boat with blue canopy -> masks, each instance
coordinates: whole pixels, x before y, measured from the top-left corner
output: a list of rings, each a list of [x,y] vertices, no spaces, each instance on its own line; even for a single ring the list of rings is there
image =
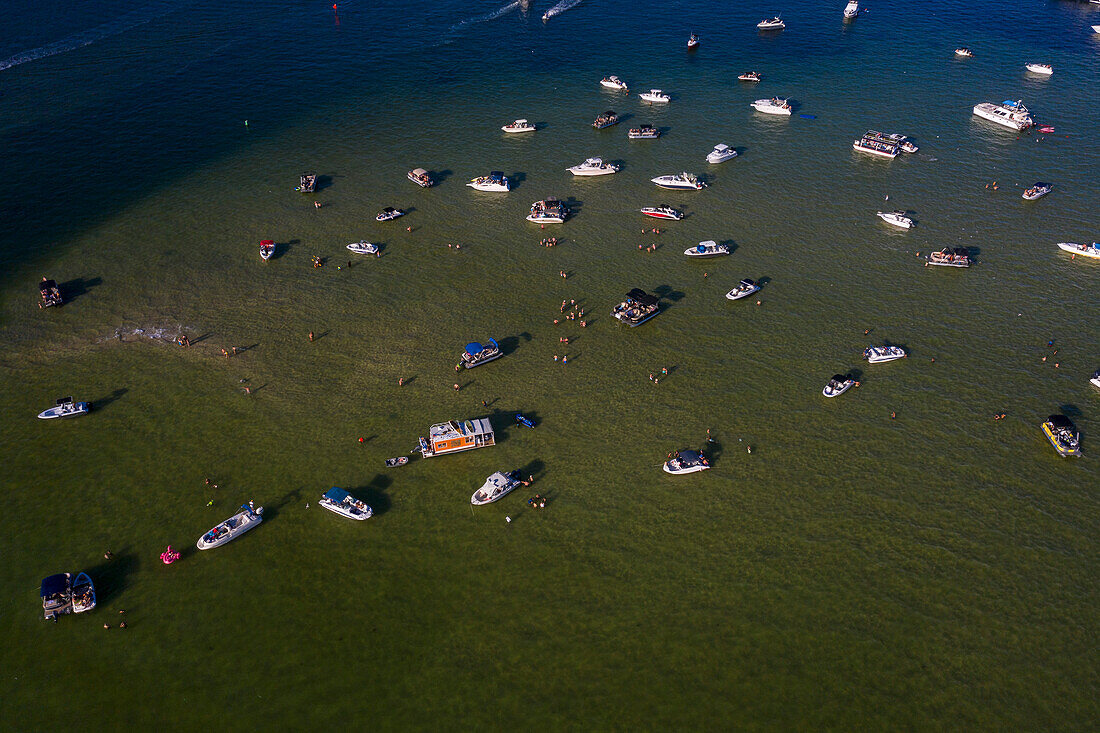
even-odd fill
[[[495,339],[489,338],[487,346],[477,342],[472,342],[467,344],[461,358],[462,365],[467,369],[471,369],[498,358],[503,355],[501,350]]]
[[[364,502],[357,499],[348,492],[336,486],[323,494],[319,502],[321,506],[346,518],[360,521],[370,518],[373,514],[371,507]]]

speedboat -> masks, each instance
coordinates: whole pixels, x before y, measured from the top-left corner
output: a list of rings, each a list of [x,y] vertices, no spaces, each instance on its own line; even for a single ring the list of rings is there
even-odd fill
[[[461,358],[462,365],[467,369],[471,369],[501,357],[503,353],[495,339],[489,338],[487,346],[477,342],[472,342],[467,344]]]
[[[488,175],[475,178],[465,185],[479,191],[494,192],[508,192],[510,189],[510,183],[502,171],[492,171]]]
[[[659,138],[661,134],[659,130],[648,124],[643,124],[636,128],[631,128],[628,132],[628,139],[655,139]]]
[[[484,483],[471,497],[471,505],[483,505],[495,502],[510,492],[521,484],[520,471],[512,471],[506,474],[498,471],[489,476]]]
[[[529,215],[525,218],[529,221],[537,223],[563,223],[569,214],[569,210],[564,203],[557,199],[552,198],[539,201],[532,204]]]
[[[518,119],[511,123],[500,128],[507,133],[525,133],[534,132],[536,128],[533,124],[529,123],[527,119]]]
[[[1100,370],[1096,370],[1090,379],[1090,383],[1095,387],[1100,388]]]
[[[1064,457],[1078,457],[1082,455],[1080,449],[1080,434],[1073,422],[1066,416],[1059,414],[1050,416],[1042,425],[1043,432],[1059,454]]]
[[[741,299],[750,295],[760,290],[761,285],[750,279],[744,279],[740,281],[739,285],[727,293],[725,297],[731,300]]]
[[[731,159],[737,156],[737,151],[724,143],[716,145],[710,153],[706,157],[707,162],[713,164],[721,163]]]
[[[675,452],[663,465],[663,470],[670,474],[686,474],[698,472],[710,469],[711,467],[704,454],[695,450],[686,449]]]
[[[405,215],[405,211],[392,207],[385,207],[382,212],[376,215],[376,221],[383,222],[395,219]]]
[[[349,251],[360,254],[377,254],[379,248],[375,244],[362,240],[355,243],[349,243],[346,247]]]
[[[707,184],[699,179],[693,174],[684,172],[679,174],[659,176],[650,180],[659,187],[669,189],[698,190],[705,188]]]
[[[336,487],[324,493],[318,503],[323,507],[339,515],[349,519],[360,521],[370,518],[373,514],[371,507],[364,502],[355,498],[346,491]]]
[[[600,83],[602,87],[623,91],[628,91],[628,85],[616,76],[612,75],[602,79]]]
[[[1033,126],[1034,122],[1027,108],[1019,101],[1007,100],[1000,104],[986,103],[979,103],[973,109],[973,114],[996,123],[1015,130],[1023,130]]]
[[[752,71],[750,72],[742,73],[737,77],[739,81],[750,82],[760,82],[762,79],[762,75],[758,72]]]
[[[1074,254],[1092,258],[1100,258],[1100,243],[1095,242],[1090,245],[1068,242],[1060,242],[1056,245],[1061,249]]]
[[[965,268],[970,266],[969,250],[966,248],[943,248],[942,250],[931,252],[928,257],[927,261],[927,265],[957,267]]]
[[[55,406],[44,411],[38,414],[38,419],[49,419],[70,418],[86,414],[90,411],[91,403],[87,402],[74,402],[72,396],[59,398],[55,402]]]
[[[408,172],[407,176],[409,180],[415,183],[419,186],[426,188],[432,187],[434,183],[429,174],[428,171],[422,168],[417,168]]]
[[[660,310],[659,298],[648,294],[639,288],[635,288],[628,293],[626,299],[616,306],[611,313],[614,317],[632,327],[636,327],[658,314]]]
[[[269,260],[273,255],[275,251],[275,242],[272,240],[262,240],[259,245],[259,253],[261,258],[265,261]]]
[[[597,129],[603,129],[618,124],[619,119],[616,113],[612,110],[608,110],[601,114],[593,121],[592,126]]]
[[[670,96],[659,89],[652,89],[648,92],[639,94],[639,97],[644,101],[652,103],[670,103]]]
[[[63,303],[63,297],[59,287],[54,280],[43,277],[39,284],[40,290],[40,296],[39,307],[44,308],[59,305]]]
[[[903,348],[895,346],[883,346],[879,347],[871,346],[863,351],[863,356],[870,364],[879,363],[883,363],[907,357],[906,351]]]
[[[94,609],[96,605],[96,595],[94,585],[89,575],[84,572],[80,572],[72,583],[71,590],[71,600],[73,613],[82,613]]]
[[[640,211],[645,215],[653,218],[678,221],[684,217],[683,213],[666,204],[653,207],[643,207]]]
[[[906,211],[897,210],[890,212],[881,211],[877,212],[877,216],[887,223],[898,227],[908,229],[914,226],[914,221],[906,215]]]
[[[1051,65],[1038,63],[1028,63],[1024,65],[1027,71],[1037,74],[1049,76],[1053,74],[1053,70]]]
[[[225,544],[258,525],[262,520],[263,507],[259,507],[254,510],[248,503],[241,506],[241,511],[216,526],[206,533],[197,541],[196,545],[199,550],[211,549]]]
[[[1022,193],[1022,198],[1029,201],[1038,199],[1050,193],[1053,187],[1051,184],[1036,182],[1033,187],[1029,188]]]
[[[788,100],[776,97],[769,99],[761,99],[753,101],[750,106],[762,113],[776,115],[791,116],[791,106]]]
[[[822,390],[822,394],[827,397],[835,397],[841,395],[849,389],[855,384],[855,380],[851,374],[843,375],[839,374],[835,374],[828,382]]]
[[[967,47],[960,47],[956,48],[954,52],[956,56],[967,58],[972,58],[974,55],[973,51]]]
[[[303,193],[311,193],[315,192],[317,180],[317,174],[308,172],[300,174],[300,184],[294,190]]]
[[[70,573],[59,573],[43,579],[40,591],[43,605],[44,617],[47,620],[55,619],[60,615],[72,613],[72,594],[71,581],[72,577]]]
[[[859,13],[859,4],[858,0],[849,0],[843,11],[843,15],[844,19],[851,19],[856,17]]]
[[[719,244],[712,240],[701,241],[697,246],[686,249],[683,253],[687,256],[695,258],[710,258],[729,255],[730,251],[728,245],[723,244]]]
[[[693,33],[689,36],[687,43],[687,49],[692,49],[696,48],[699,44],[699,40],[698,36]]]
[[[599,157],[587,158],[583,163],[565,169],[575,176],[597,176],[613,174],[619,171],[619,166],[611,163],[606,163]]]
[[[757,24],[757,28],[761,30],[781,30],[785,28],[785,24],[778,15],[769,19],[764,19]]]

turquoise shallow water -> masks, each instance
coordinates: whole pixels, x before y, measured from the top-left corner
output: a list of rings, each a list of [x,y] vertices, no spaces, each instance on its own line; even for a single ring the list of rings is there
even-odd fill
[[[913,8],[884,2],[846,26],[835,7],[783,10],[790,28],[768,37],[751,26],[777,8],[670,3],[636,13],[625,3],[584,2],[542,25],[546,4],[463,25],[502,6],[440,3],[414,8],[341,4],[338,26],[330,9],[295,5],[232,7],[198,2],[66,11],[24,6],[0,40],[0,57],[36,57],[1,70],[5,179],[22,183],[3,203],[1,299],[7,562],[0,566],[5,679],[0,708],[15,720],[61,721],[76,707],[114,728],[124,719],[187,728],[236,712],[273,727],[363,719],[383,727],[875,727],[1077,728],[1095,718],[1096,416],[1100,394],[1086,382],[1098,362],[1096,266],[1062,256],[1054,242],[1095,240],[1096,41],[1085,33],[1100,14],[1069,3]],[[498,447],[384,470],[381,459],[407,451],[434,421],[488,414],[501,430]],[[46,626],[36,619],[38,580],[61,569],[92,571],[103,594],[97,613]],[[250,496],[267,507],[267,522],[243,540],[165,568],[155,559],[166,543],[185,547]],[[535,475],[550,508],[531,513],[521,492],[474,513],[466,499],[491,471],[515,466]],[[1020,97],[1056,134],[1016,136],[971,118],[973,103]],[[887,163],[853,153],[850,140],[869,127],[912,134],[922,151]],[[607,312],[633,286],[662,292],[667,311],[639,329],[620,328]],[[553,250],[537,246],[546,232],[522,220],[531,202],[555,194],[575,208]],[[1084,434],[1084,459],[1059,460],[1037,427],[1056,410],[1071,414]],[[314,500],[334,484],[368,499],[378,516],[355,526],[319,511]],[[658,470],[667,451],[702,443],[709,427],[714,471],[679,479]],[[506,344],[508,357],[455,378],[452,367],[465,341],[492,336]],[[92,416],[56,425],[32,419],[59,393],[95,401]],[[599,89],[606,73],[674,94],[667,110]],[[922,267],[918,255],[943,246],[972,246],[979,264],[963,272]],[[45,313],[34,307],[34,283],[44,274],[68,284],[70,303]],[[648,178],[687,169],[711,183],[700,193],[657,192]],[[636,208],[666,200],[690,215],[653,236]],[[788,93],[808,119],[761,118],[749,101]],[[564,169],[594,154],[624,166],[606,179],[572,181]],[[883,366],[858,361],[868,340],[904,344],[912,358]],[[479,194],[461,184],[494,168],[516,180],[509,195]],[[831,373],[860,368],[863,386],[835,401],[819,393]],[[735,245],[723,261],[686,262],[681,251],[703,238]],[[757,305],[722,298],[741,277],[768,278]],[[591,316],[588,328],[553,324],[562,298],[577,299]],[[914,211],[916,229],[891,232],[873,213],[894,205]],[[303,169],[322,173],[321,209],[291,190]],[[345,242],[380,241],[385,256],[346,265]],[[667,129],[658,142],[628,142],[625,128],[644,121]],[[498,127],[519,116],[540,124],[534,136],[506,138]],[[421,191],[403,178],[416,165],[434,171],[441,184]],[[1055,193],[1033,204],[1018,195],[1038,178],[1055,182]],[[717,168],[702,159],[720,141],[742,154]],[[388,204],[411,209],[401,223],[377,224],[372,215]],[[596,132],[589,121],[611,106],[628,120]],[[1032,79],[1022,68],[1031,58],[1055,65],[1052,79]],[[538,418],[535,432],[506,427],[517,410]],[[260,263],[256,241],[278,240],[279,257]],[[755,89],[734,80],[750,67],[766,74]],[[168,343],[180,331],[198,342],[187,351]],[[957,62],[950,50],[965,42],[977,57]],[[123,608],[131,628],[103,632]],[[682,48],[690,30],[704,38],[696,54]],[[220,348],[246,347],[227,362]],[[670,368],[657,387],[646,376]]]

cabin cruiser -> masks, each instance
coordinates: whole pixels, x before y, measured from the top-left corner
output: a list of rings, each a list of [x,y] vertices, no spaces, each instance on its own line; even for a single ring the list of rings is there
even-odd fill
[[[611,163],[606,163],[599,157],[587,158],[583,163],[565,169],[575,176],[597,176],[613,174],[619,171],[619,166]]]
[[[661,134],[659,130],[648,124],[643,124],[636,128],[631,128],[628,132],[628,139],[655,139],[659,138]]]
[[[317,178],[317,174],[308,172],[307,172],[300,175],[300,185],[294,190],[303,193],[314,193],[316,188]]]
[[[1043,432],[1059,454],[1064,457],[1078,457],[1082,455],[1080,449],[1080,434],[1073,422],[1064,415],[1059,414],[1050,416],[1042,425]]]
[[[778,15],[773,18],[767,19],[761,21],[757,24],[757,28],[761,30],[781,30],[786,27],[784,23]]]
[[[504,173],[500,171],[492,171],[486,176],[481,176],[473,179],[466,185],[480,191],[493,192],[508,192],[510,189],[510,184]]]
[[[259,245],[259,253],[263,261],[269,260],[273,255],[275,251],[275,242],[272,240],[262,240]]]
[[[628,293],[626,299],[615,307],[611,313],[614,317],[632,327],[636,327],[658,314],[660,310],[659,298],[648,294],[643,290],[635,288]]]
[[[601,114],[593,121],[592,126],[597,129],[603,129],[618,124],[619,119],[616,113],[612,110],[608,110]]]
[[[713,164],[718,164],[731,159],[737,156],[737,151],[724,143],[716,145],[710,153],[706,157],[707,162]]]
[[[662,204],[654,207],[643,207],[640,211],[645,215],[653,218],[678,221],[683,219],[683,213],[670,206]]]
[[[218,547],[231,541],[261,523],[262,519],[263,507],[253,509],[251,502],[241,506],[241,511],[216,526],[206,533],[197,541],[196,545],[199,550],[204,550]]]
[[[522,484],[520,471],[516,470],[506,473],[498,471],[489,476],[484,483],[471,497],[471,505],[484,505],[497,501],[517,487]]]
[[[602,87],[624,91],[628,91],[628,85],[616,76],[612,75],[604,78],[600,83]]]
[[[1038,63],[1026,63],[1025,68],[1030,72],[1042,75],[1046,75],[1048,76],[1053,74],[1053,70],[1051,65]]]
[[[670,96],[659,89],[652,89],[648,92],[639,94],[639,97],[644,101],[652,103],[670,103]]]
[[[843,11],[843,17],[846,19],[851,19],[856,17],[860,13],[858,0],[849,0]]]
[[[663,465],[663,470],[670,474],[686,474],[698,472],[710,469],[711,467],[704,454],[695,450],[686,449],[675,452]]]
[[[370,518],[373,513],[371,507],[364,502],[355,498],[346,491],[336,487],[324,493],[318,503],[323,507],[339,515],[349,519],[360,521]]]
[[[760,82],[762,79],[762,75],[758,72],[752,71],[750,72],[742,73],[737,77],[739,81],[750,82]]]
[[[659,187],[669,189],[698,190],[704,188],[708,185],[699,179],[693,174],[685,172],[679,174],[659,176],[650,180]]]
[[[537,223],[563,223],[570,212],[563,202],[553,198],[535,202],[531,206],[529,215],[525,218],[529,221]]]
[[[870,364],[879,363],[883,363],[907,357],[906,351],[903,348],[895,346],[883,346],[879,347],[871,346],[863,351],[863,356]]]
[[[791,116],[791,106],[788,100],[775,97],[770,99],[759,99],[751,103],[751,106],[758,111],[766,114]]]
[[[73,613],[82,613],[94,609],[96,605],[96,595],[94,585],[89,575],[84,572],[80,572],[76,577],[71,586],[71,600]]]
[[[1074,254],[1092,258],[1100,258],[1100,243],[1095,242],[1090,245],[1068,242],[1060,242],[1056,245],[1061,249]]]
[[[364,240],[360,240],[359,242],[353,243],[349,243],[346,247],[349,251],[360,254],[377,254],[379,250],[378,246]]]
[[[863,152],[891,159],[895,158],[899,153],[899,146],[898,142],[877,131],[869,130],[859,139],[853,142],[853,149]]]
[[[472,342],[467,344],[461,358],[461,364],[467,369],[471,369],[501,357],[503,353],[495,339],[489,338],[487,346],[477,342]]]
[[[942,250],[929,253],[927,261],[928,265],[959,267],[965,268],[970,266],[969,250],[966,248],[943,248]]]
[[[63,303],[63,298],[59,287],[54,280],[43,277],[39,284],[40,290],[40,296],[39,307],[44,308],[59,305]]]
[[[59,573],[43,579],[40,590],[45,620],[55,620],[60,615],[72,613],[72,590],[71,583],[72,577],[70,573]]]
[[[1029,201],[1038,199],[1050,193],[1053,187],[1051,184],[1036,182],[1033,187],[1027,189],[1022,193],[1022,198]]]
[[[432,187],[434,183],[429,174],[428,171],[422,168],[417,168],[408,172],[407,176],[409,180],[415,183],[419,186],[426,188]]]
[[[687,44],[687,49],[692,49],[696,48],[699,44],[699,38],[696,34],[692,33],[689,37]]]
[[[380,222],[393,220],[406,214],[404,211],[393,207],[385,207],[382,212],[376,215],[376,221]]]
[[[69,418],[79,416],[86,414],[90,411],[91,405],[89,402],[74,402],[72,396],[56,399],[54,407],[49,408],[38,414],[38,419],[50,419]]]
[[[683,253],[687,256],[695,258],[710,258],[729,255],[730,251],[728,245],[723,244],[719,244],[712,240],[701,241],[697,246],[686,249]]]
[[[428,438],[419,437],[419,449],[423,457],[427,458],[495,445],[495,433],[488,417],[462,420],[453,420],[431,426]]]
[[[890,212],[881,211],[877,212],[877,216],[887,223],[898,227],[908,229],[914,227],[914,221],[906,215],[906,211],[897,210]]]
[[[502,130],[507,133],[525,133],[534,132],[536,128],[533,124],[529,123],[527,119],[518,119],[511,123],[501,127]]]
[[[1100,370],[1096,370],[1090,379],[1090,383],[1095,387],[1100,388]]]
[[[960,47],[956,48],[954,52],[956,56],[967,58],[972,58],[974,55],[973,51],[967,47]]]
[[[1001,125],[1017,130],[1023,130],[1033,126],[1034,122],[1027,108],[1019,101],[1006,100],[1000,105],[989,103],[980,103],[973,108],[973,114]]]
[[[835,397],[842,394],[855,385],[855,380],[851,374],[843,375],[839,374],[835,374],[824,387],[822,391],[823,395],[827,397]]]
[[[741,299],[750,295],[760,290],[761,286],[760,284],[750,279],[742,279],[737,287],[728,292],[725,297],[731,300]]]

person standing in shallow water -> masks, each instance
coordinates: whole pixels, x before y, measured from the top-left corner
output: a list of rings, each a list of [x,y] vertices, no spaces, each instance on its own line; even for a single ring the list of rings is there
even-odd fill
[[[314,342],[315,338],[315,335],[313,331],[308,332],[308,337],[310,342]]]

